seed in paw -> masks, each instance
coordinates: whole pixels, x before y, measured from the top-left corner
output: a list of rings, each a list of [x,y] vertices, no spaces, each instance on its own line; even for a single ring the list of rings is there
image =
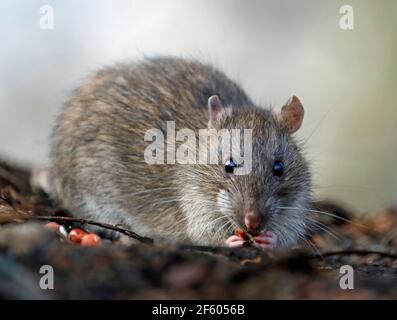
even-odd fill
[[[81,243],[84,236],[87,235],[87,232],[79,228],[75,228],[71,230],[68,235],[68,239],[72,242],[77,243]]]
[[[45,227],[46,228],[52,230],[57,231],[59,230],[59,226],[60,226],[58,223],[54,222],[50,222],[46,224]]]
[[[100,237],[94,233],[89,233],[85,235],[84,235],[81,241],[81,245],[84,246],[99,246],[101,243],[102,242]]]
[[[243,229],[237,228],[235,231],[235,235],[245,240],[248,240],[249,238],[246,233]]]

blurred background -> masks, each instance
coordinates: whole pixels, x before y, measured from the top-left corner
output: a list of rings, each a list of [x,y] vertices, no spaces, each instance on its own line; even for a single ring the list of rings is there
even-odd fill
[[[363,213],[397,203],[397,133],[396,75],[397,67],[397,1],[391,0],[324,1],[306,0],[295,1],[231,0],[106,1],[100,0],[29,1],[17,0],[0,0],[0,157],[15,160],[31,166],[43,166],[48,164],[49,136],[57,111],[88,72],[120,60],[140,58],[144,55],[169,54],[188,57],[196,57],[214,64],[240,83],[258,104],[279,107],[293,94],[298,95],[306,108],[306,119],[298,137],[306,143],[306,152],[314,170],[315,193],[342,202]],[[340,7],[347,4],[354,8],[354,30],[344,30],[339,27]],[[44,29],[40,27],[40,8],[44,5],[51,5],[54,15],[54,29]]]

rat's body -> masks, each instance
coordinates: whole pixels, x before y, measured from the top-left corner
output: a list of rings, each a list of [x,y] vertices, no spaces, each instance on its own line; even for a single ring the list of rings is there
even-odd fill
[[[74,97],[67,103],[58,119],[53,135],[51,177],[56,196],[63,206],[76,216],[113,224],[120,224],[144,236],[205,245],[222,245],[235,227],[245,225],[259,233],[270,231],[276,235],[280,246],[293,243],[304,234],[306,210],[309,200],[310,178],[306,164],[290,134],[293,130],[287,121],[296,121],[294,113],[290,118],[275,115],[268,110],[257,108],[240,88],[222,73],[210,67],[197,62],[170,58],[146,59],[137,64],[120,64],[97,73],[75,92]],[[159,128],[166,138],[166,121],[175,121],[177,130],[187,128],[195,130],[207,128],[210,118],[213,128],[243,129],[248,128],[253,130],[252,171],[249,175],[239,176],[225,172],[225,165],[187,165],[175,164],[151,165],[145,162],[144,153],[150,142],[143,140],[148,129]],[[275,177],[272,170],[274,161],[283,161],[285,172],[283,177]],[[218,95],[220,99],[210,100],[210,114],[206,103],[211,95]],[[276,207],[291,207],[299,209],[280,209]],[[234,243],[242,244],[237,238],[233,238]],[[227,107],[221,108],[220,101]]]

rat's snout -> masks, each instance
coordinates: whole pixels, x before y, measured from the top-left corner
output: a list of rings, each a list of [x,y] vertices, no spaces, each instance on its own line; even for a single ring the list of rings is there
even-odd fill
[[[260,213],[256,211],[252,210],[250,210],[246,212],[244,218],[244,222],[246,226],[249,231],[258,231],[260,228],[262,223],[262,219]]]

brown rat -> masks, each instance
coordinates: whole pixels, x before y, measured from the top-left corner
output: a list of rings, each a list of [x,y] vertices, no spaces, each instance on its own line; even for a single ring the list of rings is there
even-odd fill
[[[304,235],[307,223],[306,218],[311,183],[308,166],[297,144],[291,135],[300,128],[303,118],[303,107],[295,96],[284,106],[279,114],[255,106],[239,86],[213,67],[202,64],[198,61],[164,57],[149,59],[134,63],[116,65],[99,71],[78,88],[59,116],[53,133],[51,155],[52,162],[51,175],[54,192],[61,205],[70,210],[76,216],[124,226],[144,236],[184,243],[239,246],[247,242],[241,234],[233,235],[234,229],[242,229],[251,234],[260,245],[266,248],[287,246],[294,243]],[[231,158],[223,159],[224,163],[216,164],[148,164],[143,154],[150,143],[144,139],[145,133],[154,128],[160,130],[167,137],[167,121],[175,121],[176,130],[187,128],[196,131],[209,126],[215,129],[252,129],[252,172],[244,175],[233,175],[233,167],[239,165]],[[171,144],[165,139],[165,146]],[[178,147],[172,146],[171,151]]]

